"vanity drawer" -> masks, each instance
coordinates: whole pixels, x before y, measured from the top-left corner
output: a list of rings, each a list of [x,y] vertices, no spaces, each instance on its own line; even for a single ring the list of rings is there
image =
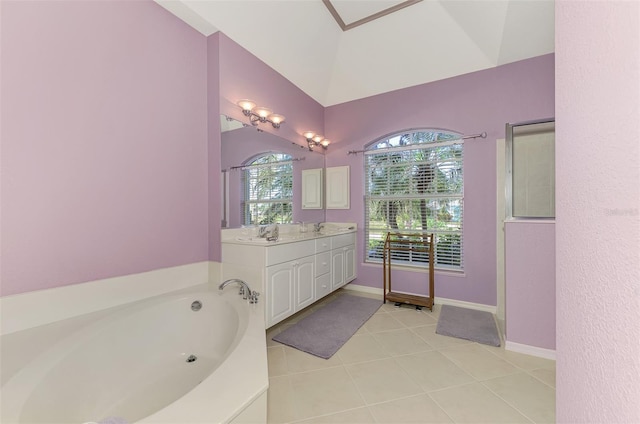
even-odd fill
[[[328,250],[327,252],[319,253],[315,255],[315,273],[316,277],[324,274],[330,272],[331,262],[331,254]]]
[[[332,289],[331,286],[331,274],[328,273],[323,275],[316,278],[315,281],[315,289],[316,301],[324,297],[330,293]]]
[[[285,262],[308,256],[314,255],[315,251],[315,247],[314,240],[309,240],[307,241],[303,241],[292,243],[287,243],[279,245],[273,245],[266,248],[266,265],[268,266]]]
[[[315,240],[315,252],[318,253],[328,251],[332,249],[332,237],[322,237]]]
[[[332,248],[334,249],[344,247],[350,245],[355,244],[356,240],[356,233],[346,233],[348,234],[343,234],[332,237]]]

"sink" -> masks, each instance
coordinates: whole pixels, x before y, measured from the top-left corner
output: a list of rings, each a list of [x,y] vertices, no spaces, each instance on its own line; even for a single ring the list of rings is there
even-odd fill
[[[265,238],[255,237],[237,237],[236,240],[240,241],[256,243],[261,243],[265,244],[270,242]]]

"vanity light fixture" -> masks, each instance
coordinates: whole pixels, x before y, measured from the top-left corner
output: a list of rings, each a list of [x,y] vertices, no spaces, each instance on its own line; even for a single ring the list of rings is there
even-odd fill
[[[250,121],[253,126],[257,126],[260,123],[270,122],[275,129],[279,128],[281,123],[285,122],[285,118],[283,115],[275,114],[269,109],[265,107],[256,107],[255,102],[245,99],[237,101],[237,105],[241,107],[244,115],[250,118]]]
[[[326,150],[330,143],[329,139],[326,139],[321,135],[316,134],[312,131],[307,131],[303,133],[303,135],[307,142],[309,150],[312,151],[314,147],[319,146]]]

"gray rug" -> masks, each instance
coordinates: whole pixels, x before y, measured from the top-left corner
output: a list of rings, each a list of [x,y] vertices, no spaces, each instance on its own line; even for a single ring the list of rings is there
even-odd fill
[[[494,318],[492,314],[488,312],[457,307],[449,305],[443,305],[440,314],[436,329],[437,334],[465,339],[488,345],[496,346],[500,346],[500,339]]]
[[[364,297],[349,295],[341,295],[341,296],[304,318],[294,325],[273,337],[273,340],[325,359],[329,358],[343,346],[353,335],[382,305],[383,301]]]

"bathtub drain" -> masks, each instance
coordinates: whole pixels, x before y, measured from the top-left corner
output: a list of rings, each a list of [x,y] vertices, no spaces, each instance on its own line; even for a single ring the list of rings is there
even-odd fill
[[[191,308],[194,311],[199,311],[202,307],[202,303],[199,301],[197,300],[193,302],[192,301]]]
[[[187,363],[195,362],[197,359],[198,358],[194,355],[190,355],[186,360]]]

